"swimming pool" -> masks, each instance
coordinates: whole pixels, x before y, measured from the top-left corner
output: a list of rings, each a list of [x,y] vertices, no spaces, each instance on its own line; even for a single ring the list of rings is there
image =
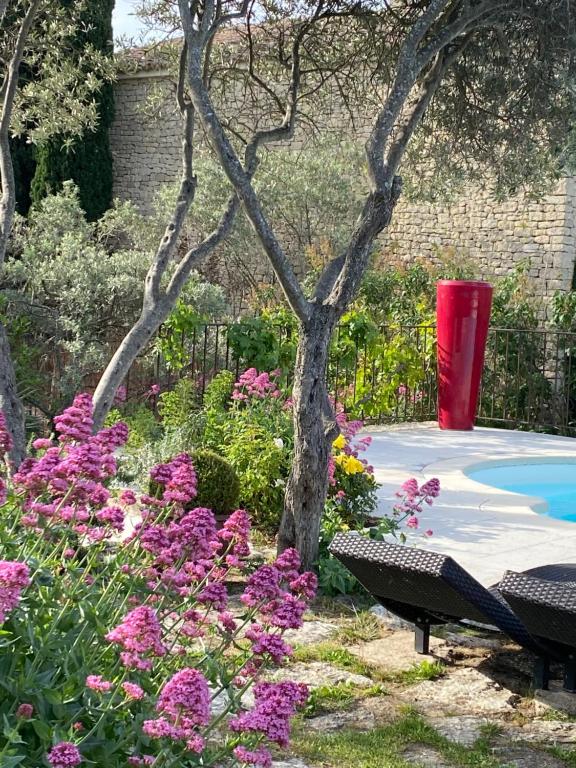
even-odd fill
[[[543,513],[553,518],[572,522],[576,522],[576,462],[559,461],[558,462],[485,465],[467,470],[466,475],[472,480],[504,490],[544,499],[549,507]]]

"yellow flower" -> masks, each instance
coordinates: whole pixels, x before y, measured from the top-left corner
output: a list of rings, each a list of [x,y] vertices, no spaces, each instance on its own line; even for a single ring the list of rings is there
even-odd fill
[[[333,441],[333,447],[339,450],[341,450],[345,447],[346,443],[345,437],[341,434]]]
[[[346,465],[345,470],[348,474],[356,474],[364,472],[364,466],[360,460],[354,457],[350,456]]]

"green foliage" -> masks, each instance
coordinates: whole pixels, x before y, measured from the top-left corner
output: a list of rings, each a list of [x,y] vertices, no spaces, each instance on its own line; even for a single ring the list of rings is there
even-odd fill
[[[231,376],[227,371],[214,378],[209,388],[205,415],[206,421],[202,444],[224,455],[232,465],[240,478],[240,504],[252,514],[255,526],[267,531],[277,531],[283,508],[285,484],[290,471],[293,440],[293,429],[291,415],[284,407],[284,399],[268,397],[262,398],[252,397],[245,401],[224,400],[226,393],[230,399]]]
[[[370,309],[349,311],[343,317],[332,344],[329,372],[330,379],[335,382],[339,392],[339,398],[351,412],[367,417],[381,417],[391,414],[397,407],[399,390],[403,389],[415,399],[419,397],[424,375],[434,356],[434,347],[430,342],[424,347],[417,334],[400,333],[394,328],[379,328],[372,319]]]
[[[166,429],[171,429],[183,427],[189,423],[192,412],[198,409],[198,396],[195,384],[190,378],[182,378],[177,382],[172,390],[167,390],[161,393],[158,398],[158,412]]]
[[[228,342],[235,358],[239,361],[241,369],[252,367],[261,370],[270,370],[279,369],[284,372],[291,370],[295,361],[297,344],[296,323],[293,313],[286,311],[280,307],[273,311],[264,311],[259,315],[245,317],[230,326],[228,332]]]
[[[230,371],[225,370],[216,375],[208,385],[205,390],[203,404],[207,412],[224,412],[229,404],[235,380],[234,374]]]
[[[102,370],[118,340],[133,325],[141,311],[144,279],[162,230],[162,221],[154,214],[144,218],[131,203],[119,203],[95,223],[87,221],[81,205],[77,188],[66,181],[60,194],[47,196],[31,211],[27,221],[17,220],[4,275],[5,314],[10,318],[11,340],[18,357],[31,354],[39,363],[32,367],[41,374],[28,397],[48,414],[53,414],[81,388],[86,376]],[[193,275],[186,294],[204,312],[223,303],[222,291]],[[22,390],[29,390],[28,361],[23,359],[19,381]],[[22,332],[22,323],[28,324],[26,334]]]
[[[432,662],[428,660],[424,660],[414,664],[408,669],[393,675],[395,681],[409,685],[413,685],[426,680],[435,680],[445,675],[445,668],[441,662]]]
[[[202,281],[197,273],[192,273],[174,309],[164,323],[156,339],[155,348],[161,355],[168,369],[174,371],[180,371],[190,365],[194,354],[194,346],[200,347],[203,355],[213,360],[215,351],[210,328],[203,327],[226,316],[227,304],[224,291],[221,287]],[[202,335],[196,333],[201,329]]]
[[[161,436],[161,428],[156,417],[147,405],[143,404],[131,405],[127,412],[121,413],[120,410],[115,408],[110,411],[106,419],[106,426],[110,426],[120,421],[125,422],[129,429],[129,436],[125,448],[128,451],[136,451],[142,448],[149,443],[156,441]]]
[[[110,206],[112,201],[113,169],[109,138],[109,129],[114,118],[114,97],[112,84],[106,82],[95,95],[96,121],[91,130],[87,130],[82,137],[71,144],[59,136],[53,136],[38,147],[36,171],[31,186],[31,200],[36,203],[48,194],[58,192],[65,181],[71,180],[78,186],[80,203],[89,221],[96,221]],[[75,63],[89,46],[111,58],[113,49],[112,13],[115,0],[89,0],[82,9],[79,28],[74,39],[74,52],[69,55]],[[65,0],[64,6],[70,5],[69,0]]]
[[[190,452],[197,477],[197,495],[194,500],[194,506],[209,508],[216,514],[220,515],[231,513],[239,507],[240,483],[238,475],[230,462],[213,451],[206,449],[198,449]]]

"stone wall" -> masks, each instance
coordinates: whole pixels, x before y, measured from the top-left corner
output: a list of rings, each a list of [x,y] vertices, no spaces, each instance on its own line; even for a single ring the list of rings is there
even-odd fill
[[[144,72],[134,75],[121,76],[115,86],[116,116],[110,134],[111,146],[114,163],[114,196],[124,200],[132,200],[143,211],[149,211],[154,196],[162,186],[178,179],[181,171],[181,128],[180,117],[175,107],[174,99],[169,90],[169,82],[162,72]],[[166,98],[159,98],[159,94],[163,94]]]
[[[487,279],[507,274],[520,264],[526,264],[530,275],[534,280],[534,292],[542,301],[542,313],[545,318],[549,300],[556,290],[568,290],[572,283],[576,253],[576,232],[574,226],[576,210],[576,181],[571,178],[561,182],[554,191],[538,202],[522,195],[499,203],[487,192],[469,189],[453,204],[433,204],[401,202],[396,209],[392,225],[383,242],[396,258],[406,260],[420,258],[437,260],[442,251],[452,250],[457,257],[472,263],[478,275]],[[172,87],[162,71],[145,71],[121,77],[116,86],[116,117],[111,133],[115,180],[114,196],[132,200],[143,210],[149,210],[155,193],[164,185],[177,179],[181,170],[180,119],[175,107]],[[257,258],[251,274],[258,280],[267,279],[271,272],[265,259]],[[214,264],[214,277],[226,280],[225,270]],[[144,109],[149,97],[155,105],[155,113]],[[295,268],[302,268],[301,260],[296,259]],[[357,135],[365,132],[356,126]],[[157,95],[164,92],[164,100]]]
[[[528,274],[533,280],[535,294],[545,302],[558,290],[569,290],[573,279],[576,251],[575,211],[576,201],[576,181],[571,178],[559,182],[555,190],[537,202],[524,195],[498,202],[489,193],[469,188],[455,202],[448,205],[400,202],[395,212],[392,224],[386,235],[385,244],[397,258],[404,260],[419,259],[440,261],[442,254],[452,251],[452,256],[471,264],[479,277],[490,279],[508,274],[520,265],[526,265]]]

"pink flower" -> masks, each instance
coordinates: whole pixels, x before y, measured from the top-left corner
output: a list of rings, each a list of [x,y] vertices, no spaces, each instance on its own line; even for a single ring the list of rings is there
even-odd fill
[[[13,446],[13,441],[7,425],[6,419],[4,413],[0,410],[0,457],[4,454],[8,454],[11,450]]]
[[[133,491],[129,489],[125,489],[120,495],[120,500],[123,504],[128,505],[134,505],[137,501],[136,497]]]
[[[165,684],[160,693],[156,707],[157,711],[165,715],[174,722],[189,726],[206,725],[210,719],[210,694],[207,681],[201,672],[195,669],[185,668],[178,672]]]
[[[20,704],[16,711],[16,717],[22,719],[28,719],[32,718],[34,712],[34,708],[31,704],[27,703],[22,703],[24,704]]]
[[[311,600],[315,597],[318,585],[318,580],[315,574],[311,572],[305,572],[299,575],[290,582],[290,588],[293,592]]]
[[[99,522],[104,524],[115,530],[120,531],[124,530],[124,512],[120,507],[114,506],[104,507],[104,508],[96,513],[96,517]]]
[[[52,748],[52,749],[47,755],[47,760],[53,768],[74,768],[82,762],[82,758],[81,754],[76,746],[69,742],[60,742]]]
[[[415,515],[411,515],[406,521],[406,526],[413,529],[417,529],[419,525],[419,521],[418,519]]]
[[[251,574],[247,581],[247,586],[241,597],[242,602],[249,606],[254,606],[264,599],[276,598],[281,594],[280,583],[280,573],[273,565],[263,565]]]
[[[127,397],[127,389],[125,385],[120,385],[117,390],[114,399],[113,403],[116,405],[121,404],[125,402]]]
[[[113,686],[111,682],[103,679],[101,675],[89,675],[86,679],[86,687],[97,692],[102,693],[109,692]]]
[[[128,613],[120,624],[105,636],[108,641],[119,645],[124,651],[121,655],[121,661],[125,666],[143,669],[149,669],[151,665],[149,659],[142,658],[149,655],[158,657],[166,654],[166,648],[162,642],[162,629],[154,610],[146,606],[139,606]]]
[[[259,733],[281,746],[287,746],[289,737],[289,728],[290,718],[295,714],[297,709],[303,706],[308,698],[308,688],[304,685],[286,681],[278,683],[258,683],[254,688],[255,704],[252,710],[241,714],[230,720],[230,728],[234,731],[242,733]]]
[[[93,406],[91,396],[85,393],[77,395],[74,399],[72,406],[64,410],[62,414],[54,417],[54,423],[56,431],[61,434],[59,438],[61,442],[84,442],[91,436],[93,424],[92,415]]]
[[[252,642],[252,653],[258,656],[269,656],[275,664],[281,664],[284,660],[292,655],[292,648],[284,641],[280,635],[264,632],[261,627],[256,626],[245,632],[246,638]]]
[[[38,438],[33,441],[32,445],[34,449],[38,451],[41,450],[45,450],[54,446],[51,440],[47,438]]]
[[[121,685],[127,697],[131,699],[138,700],[142,699],[144,696],[144,690],[138,685],[134,683],[129,682],[125,682]]]
[[[160,385],[158,384],[152,384],[149,389],[147,393],[149,397],[155,397],[159,395],[160,393]]]
[[[0,506],[1,506],[6,502],[7,496],[7,487],[5,482],[1,476],[0,477]]]
[[[28,567],[25,563],[9,561],[0,561],[0,623],[5,620],[6,613],[13,609],[17,605],[20,600],[21,593],[30,583],[30,572]]]
[[[424,534],[427,537],[431,537],[433,534],[433,530],[431,529],[427,529]]]
[[[272,764],[272,757],[270,752],[264,747],[260,747],[254,750],[250,750],[241,745],[234,749],[233,754],[241,763],[248,765],[258,766],[261,768],[269,768]]]

